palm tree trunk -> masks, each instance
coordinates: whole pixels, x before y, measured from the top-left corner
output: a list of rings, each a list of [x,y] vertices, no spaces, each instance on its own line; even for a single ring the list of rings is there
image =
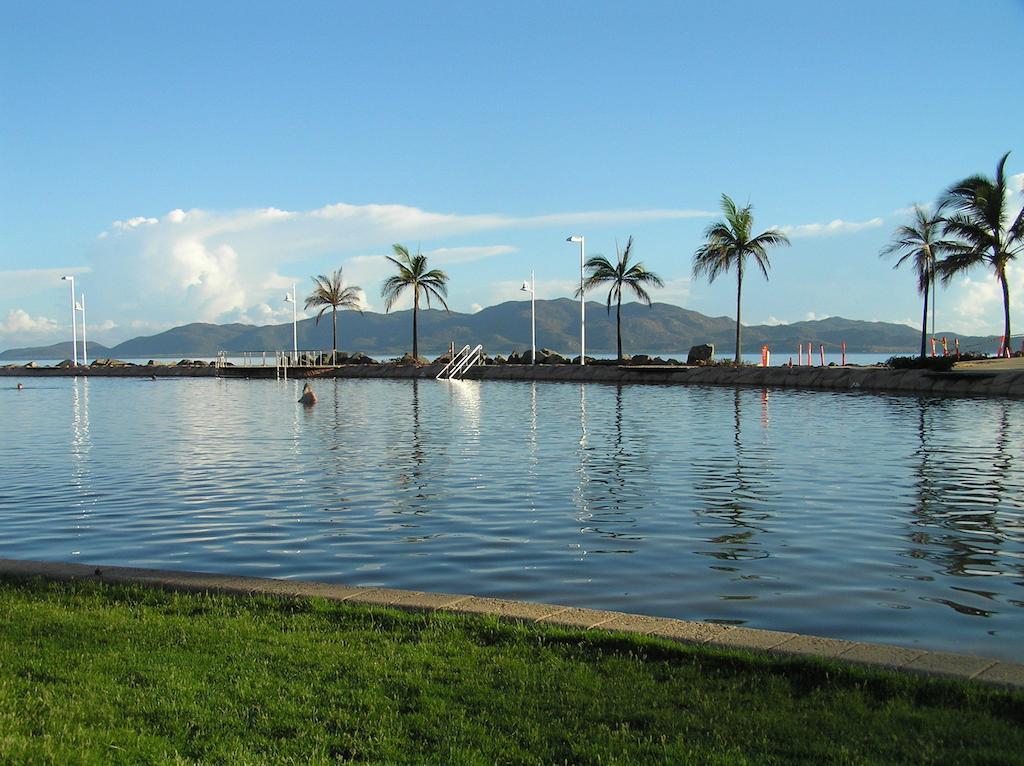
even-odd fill
[[[617,299],[617,360],[621,363],[623,359],[621,335],[621,292],[620,292]]]
[[[418,359],[417,318],[418,311],[419,295],[418,291],[414,289],[414,300],[413,323],[413,341],[412,354],[415,362]]]
[[[741,300],[742,278],[743,274],[742,269],[743,263],[741,259],[738,264],[737,277],[737,309],[735,362],[738,365],[741,361]]]
[[[332,330],[332,363],[337,354],[337,307],[332,305],[332,321],[333,325]]]
[[[924,294],[924,304],[921,337],[920,356],[923,360],[926,355],[926,345],[928,322],[929,292],[929,288],[927,285]]]
[[[999,280],[1002,288],[1004,307],[1004,338],[1005,348],[1011,348],[1012,343],[1011,336],[1010,311],[1010,301],[1008,285],[1005,272],[1005,267],[999,271]]]

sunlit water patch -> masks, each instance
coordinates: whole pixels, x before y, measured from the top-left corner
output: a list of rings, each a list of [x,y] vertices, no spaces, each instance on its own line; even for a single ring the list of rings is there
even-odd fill
[[[21,392],[10,377],[0,384],[0,556],[197,570],[512,597],[1024,659],[1024,402],[993,399],[926,399],[902,396],[702,387],[362,380],[317,381],[320,402],[309,410],[295,403],[302,383],[200,379],[29,379]]]

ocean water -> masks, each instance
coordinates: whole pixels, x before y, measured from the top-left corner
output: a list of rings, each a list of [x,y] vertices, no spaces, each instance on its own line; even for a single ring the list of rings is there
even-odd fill
[[[998,399],[939,399],[869,393],[490,381],[328,380],[313,383],[320,401],[310,409],[297,404],[302,382],[195,379],[91,379],[79,377],[23,380],[0,378],[0,557],[198,570],[517,598],[1024,659],[1024,402]]]

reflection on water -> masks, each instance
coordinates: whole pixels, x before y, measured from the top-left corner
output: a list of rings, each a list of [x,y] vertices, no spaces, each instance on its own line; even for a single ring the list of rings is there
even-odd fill
[[[196,569],[505,596],[1024,658],[1024,402],[746,389],[530,383],[326,380],[317,382],[318,405],[306,409],[297,404],[301,382],[184,379],[154,381],[57,379],[21,392],[0,388],[0,413],[7,438],[0,440],[0,556]]]

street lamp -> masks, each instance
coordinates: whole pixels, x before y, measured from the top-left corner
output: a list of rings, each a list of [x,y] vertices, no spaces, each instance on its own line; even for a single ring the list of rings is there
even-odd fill
[[[284,300],[286,303],[289,302],[293,304],[293,359],[297,359],[297,307],[296,284],[293,282],[293,289],[290,293],[286,293]]]
[[[528,284],[525,280],[522,285],[521,290],[531,293],[531,327],[532,349],[531,364],[536,364],[536,357],[537,353],[536,348],[535,315],[535,273],[531,270],[531,280]]]
[[[86,331],[86,318],[85,301],[84,292],[81,295],[81,302],[75,304],[75,309],[82,312],[82,343],[83,347],[82,358],[83,367],[88,365],[87,356]]]
[[[580,334],[581,342],[580,365],[585,365],[585,306],[584,283],[584,266],[585,238],[581,235],[572,235],[565,241],[580,244],[580,293],[581,323]]]
[[[75,301],[74,278],[72,275],[63,275],[60,280],[70,282],[71,305],[72,311],[73,349],[73,366],[77,366],[78,362],[77,345],[77,330],[76,307]]]

